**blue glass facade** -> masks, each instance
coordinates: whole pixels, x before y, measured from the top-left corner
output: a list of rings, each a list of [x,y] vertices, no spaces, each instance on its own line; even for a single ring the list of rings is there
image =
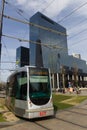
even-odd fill
[[[60,54],[67,55],[68,53],[67,46],[66,41],[67,43],[66,29],[61,26],[48,18],[40,13],[39,12],[36,14],[32,17],[31,16],[30,22],[41,26],[46,28],[44,29],[42,29],[38,27],[32,26],[30,28],[30,40],[35,41],[35,42],[39,39],[41,41],[42,49],[42,55],[43,63],[44,67],[50,67],[52,71],[56,71],[58,66],[57,67],[58,62],[57,64],[58,58],[58,54]],[[32,65],[36,65],[36,58],[35,60],[36,54],[36,46],[38,45],[31,43],[30,46],[30,64]]]
[[[87,68],[86,61],[83,60],[78,58],[73,57],[68,55],[67,40],[67,34],[66,29],[57,23],[53,21],[39,12],[38,12],[30,18],[30,22],[33,23],[30,27],[30,41],[31,39],[30,46],[30,65],[38,66],[37,65],[37,64],[41,64],[41,66],[50,68],[51,72],[52,73],[56,74],[61,72],[61,67],[63,66],[66,70],[67,76],[70,71],[71,71],[72,74],[72,69],[77,68],[82,73],[86,73],[87,75]],[[40,41],[39,46],[40,44],[39,48],[38,46],[37,48],[38,44],[36,44],[38,40]],[[39,55],[38,57],[37,59],[37,55]],[[39,57],[39,61],[38,59]],[[56,78],[57,80],[57,77]],[[68,81],[68,78],[67,79]]]
[[[41,42],[42,55],[43,65],[44,67],[48,67],[52,69],[50,70],[55,73],[59,72],[60,66],[68,66],[70,68],[76,66],[80,69],[83,69],[84,73],[86,71],[87,73],[87,69],[86,62],[80,59],[74,58],[73,56],[69,56],[68,54],[67,41],[67,36],[66,29],[57,23],[53,21],[39,12],[38,12],[30,18],[30,22],[35,24],[35,26],[30,26],[30,40],[35,42],[39,39]],[[38,45],[31,42],[30,45],[30,65],[36,65],[36,46]],[[40,25],[38,26],[36,28],[36,25]],[[39,28],[42,27],[44,28]]]

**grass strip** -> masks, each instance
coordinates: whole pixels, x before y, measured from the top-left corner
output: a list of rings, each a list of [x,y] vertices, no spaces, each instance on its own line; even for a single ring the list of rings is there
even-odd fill
[[[2,122],[6,121],[4,118],[2,113],[0,113],[0,122]]]
[[[62,94],[53,94],[53,101],[54,109],[55,111],[60,110],[66,109],[67,108],[72,107],[82,102],[87,99],[87,96],[78,96],[80,95],[76,96],[78,95],[74,96],[68,95],[70,96]]]

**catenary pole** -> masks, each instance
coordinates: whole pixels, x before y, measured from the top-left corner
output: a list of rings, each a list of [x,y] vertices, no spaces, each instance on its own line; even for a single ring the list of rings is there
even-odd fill
[[[3,20],[4,7],[5,0],[2,0],[1,3],[0,18],[0,83],[1,81],[1,52],[2,46],[1,42],[2,38],[2,32]]]
[[[2,32],[3,20],[4,7],[5,0],[2,0],[1,5],[1,11],[0,15],[1,13],[0,18],[0,66],[1,64],[1,50],[2,46],[1,42],[2,36]]]

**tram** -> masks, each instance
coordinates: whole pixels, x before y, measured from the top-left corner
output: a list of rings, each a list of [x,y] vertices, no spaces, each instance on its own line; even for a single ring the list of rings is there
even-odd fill
[[[52,93],[51,84],[50,73],[49,69],[45,68],[41,68],[30,66],[25,66],[20,68],[19,68],[9,76],[7,80],[6,95],[6,106],[16,115],[20,117],[31,119],[41,117],[51,116],[54,115],[54,111],[52,99]]]

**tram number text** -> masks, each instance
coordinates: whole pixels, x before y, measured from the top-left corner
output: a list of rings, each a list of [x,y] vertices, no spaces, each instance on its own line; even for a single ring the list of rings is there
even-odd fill
[[[41,111],[43,112],[40,112],[40,116],[46,116],[46,112],[45,111]]]

